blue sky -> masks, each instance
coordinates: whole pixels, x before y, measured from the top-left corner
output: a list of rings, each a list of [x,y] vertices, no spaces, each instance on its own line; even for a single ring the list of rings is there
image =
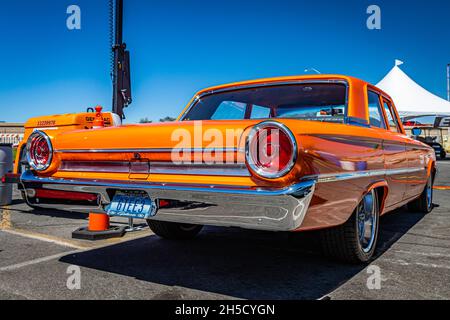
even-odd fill
[[[314,67],[325,73],[336,73],[352,75],[376,84],[390,69],[396,58],[406,61],[402,69],[425,88],[442,97],[446,97],[445,65],[450,62],[450,2],[445,0],[410,1],[404,0],[375,1],[355,0],[340,1],[234,0],[145,0],[125,0],[124,36],[132,55],[133,104],[126,110],[127,122],[132,123],[144,117],[156,120],[167,115],[176,116],[196,91],[208,86],[235,81],[262,77],[303,74],[306,67]],[[99,104],[110,110],[112,89],[109,71],[108,0],[19,0],[2,3],[0,11],[0,31],[2,46],[0,53],[2,75],[0,79],[0,121],[24,122],[28,117],[56,113],[78,112]],[[366,8],[372,4],[380,5],[382,17],[382,30],[371,30],[366,29]],[[81,30],[69,31],[66,27],[66,9],[71,3],[81,7]]]

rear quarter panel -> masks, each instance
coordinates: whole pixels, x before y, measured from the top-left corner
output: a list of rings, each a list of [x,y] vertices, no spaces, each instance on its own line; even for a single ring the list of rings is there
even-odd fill
[[[382,137],[378,131],[373,129],[341,124],[321,124],[311,123],[307,129],[303,128],[297,136],[301,146],[299,156],[301,170],[300,177],[304,179],[310,177],[315,178],[320,177],[308,212],[300,230],[307,230],[330,227],[342,224],[348,219],[366,191],[368,191],[371,185],[384,181],[384,177],[361,177],[357,179],[339,180],[333,180],[327,181],[327,176],[334,176],[370,170],[384,170],[384,157],[382,147]],[[324,131],[323,125],[327,125]]]

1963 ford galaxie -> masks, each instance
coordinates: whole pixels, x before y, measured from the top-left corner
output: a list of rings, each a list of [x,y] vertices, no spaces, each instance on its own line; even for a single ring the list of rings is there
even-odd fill
[[[224,85],[203,90],[196,94],[175,122],[68,131],[37,130],[29,138],[27,144],[28,169],[20,177],[29,204],[35,206],[61,208],[69,204],[60,197],[52,197],[51,202],[38,198],[36,189],[51,194],[70,195],[72,209],[105,212],[111,215],[146,219],[154,233],[164,238],[187,239],[195,236],[204,225],[229,226],[272,231],[300,231],[324,229],[320,232],[324,250],[328,255],[352,262],[364,262],[371,258],[376,247],[380,216],[406,204],[413,211],[427,213],[432,210],[432,185],[436,172],[434,151],[428,146],[406,136],[391,98],[379,89],[359,79],[336,75],[317,75],[264,79]]]

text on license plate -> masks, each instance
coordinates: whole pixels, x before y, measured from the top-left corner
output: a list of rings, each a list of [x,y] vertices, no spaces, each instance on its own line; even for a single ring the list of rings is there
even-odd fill
[[[113,216],[121,216],[125,217],[142,219],[146,219],[155,215],[157,210],[156,202],[150,198],[147,193],[139,191],[118,191],[114,196],[111,204],[107,207],[107,211],[108,215]]]

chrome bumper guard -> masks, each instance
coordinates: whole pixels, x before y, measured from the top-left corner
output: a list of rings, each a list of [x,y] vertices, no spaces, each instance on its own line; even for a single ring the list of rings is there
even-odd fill
[[[37,187],[45,189],[93,193],[100,195],[98,206],[64,206],[52,204],[39,204],[39,207],[88,212],[104,212],[104,208],[111,202],[110,194],[118,190],[139,190],[147,192],[151,199],[161,199],[175,201],[178,205],[159,208],[155,216],[151,218],[155,220],[204,225],[225,226],[231,226],[252,229],[274,231],[290,231],[298,229],[301,225],[305,216],[314,192],[315,184],[314,180],[303,181],[282,189],[227,186],[210,186],[189,184],[151,183],[142,181],[126,181],[65,179],[42,177],[35,176],[31,171],[27,171],[22,174],[21,179],[24,189]]]

